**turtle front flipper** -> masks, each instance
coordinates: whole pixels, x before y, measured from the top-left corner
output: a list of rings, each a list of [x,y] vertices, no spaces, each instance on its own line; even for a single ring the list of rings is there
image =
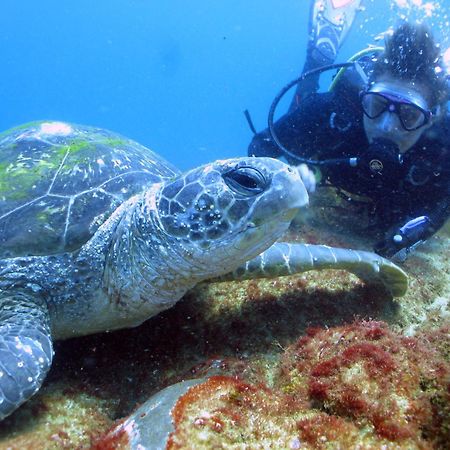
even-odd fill
[[[47,307],[42,299],[28,292],[19,292],[11,290],[0,290],[0,420],[4,419],[35,393],[40,387],[51,365],[53,353],[52,342],[50,332],[49,317]]]
[[[399,297],[405,295],[408,285],[408,279],[406,273],[399,267],[390,261],[372,252],[352,250],[319,245],[276,243],[267,250],[234,271],[214,281],[241,280],[259,278],[274,278],[280,276],[292,275],[296,273],[312,270],[331,269],[344,269],[356,275],[364,281],[381,281],[394,297]]]

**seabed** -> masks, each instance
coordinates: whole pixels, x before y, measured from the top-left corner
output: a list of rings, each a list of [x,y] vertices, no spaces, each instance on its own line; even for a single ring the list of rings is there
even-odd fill
[[[310,272],[278,279],[200,285],[174,307],[134,329],[96,335],[57,343],[53,367],[43,387],[36,396],[0,424],[0,449],[47,449],[128,448],[102,439],[103,435],[116,426],[137,407],[162,388],[186,379],[213,376],[178,406],[177,430],[170,442],[170,448],[297,449],[440,449],[450,442],[450,267],[449,256],[450,230],[448,226],[412,255],[402,266],[410,278],[409,290],[403,298],[394,299],[379,285],[366,285],[354,276],[343,271]],[[284,240],[369,249],[369,242],[348,234],[334,225],[325,228],[312,221],[293,225]]]

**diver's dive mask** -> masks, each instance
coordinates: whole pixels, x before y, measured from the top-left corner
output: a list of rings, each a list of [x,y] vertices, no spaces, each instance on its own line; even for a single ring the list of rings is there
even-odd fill
[[[399,119],[400,123],[404,130],[409,131],[417,130],[427,124],[430,120],[433,114],[421,100],[420,98],[417,99],[407,98],[391,90],[384,88],[380,82],[376,89],[367,90],[360,93],[361,104],[365,115],[371,119],[375,119],[381,116],[384,112],[388,111],[397,115]]]

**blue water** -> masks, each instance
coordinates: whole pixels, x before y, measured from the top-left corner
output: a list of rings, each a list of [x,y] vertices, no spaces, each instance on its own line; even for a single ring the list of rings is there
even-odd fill
[[[215,159],[245,154],[251,134],[242,111],[248,107],[258,130],[266,126],[268,109],[274,96],[290,80],[297,77],[304,61],[307,36],[309,0],[166,0],[162,2],[146,0],[3,0],[0,18],[0,52],[2,64],[0,90],[0,130],[35,119],[55,119],[109,128],[143,143],[184,169]],[[369,43],[374,43],[374,37],[393,24],[404,11],[390,8],[390,0],[366,0],[366,10],[360,13],[337,59],[342,61]],[[440,2],[440,16],[446,16],[450,0]]]

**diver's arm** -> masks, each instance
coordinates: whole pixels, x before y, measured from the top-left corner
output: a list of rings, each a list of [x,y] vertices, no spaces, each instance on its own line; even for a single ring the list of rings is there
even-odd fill
[[[446,222],[450,214],[450,164],[444,162],[443,167],[439,176],[433,175],[434,181],[431,189],[415,197],[414,207],[411,213],[412,217],[424,215],[428,217],[428,226],[424,227],[419,239],[425,240],[430,237],[440,229]]]
[[[446,222],[450,215],[450,185],[447,189],[447,195],[438,200],[430,212],[428,216],[430,220],[430,224],[429,229],[424,232],[423,238],[426,239],[431,236],[439,230]]]
[[[255,135],[254,136],[248,148],[248,156],[263,156],[277,158],[283,157],[287,159],[290,164],[299,164],[295,160],[291,160],[291,158],[283,153],[273,140],[267,128],[265,130]],[[301,119],[301,115],[299,110],[297,110],[280,118],[274,125],[275,131],[278,138],[286,146],[290,149],[292,148],[292,143],[296,141],[298,132],[297,125]]]
[[[333,96],[327,92],[323,94],[314,94],[303,101],[301,106],[295,110],[283,116],[275,122],[274,126],[275,132],[278,138],[287,149],[303,158],[311,158],[317,153],[317,149],[321,147],[320,142],[322,137],[326,140],[325,134],[327,133],[328,125],[328,120],[332,106]],[[283,153],[272,139],[268,129],[259,133],[255,134],[248,148],[248,156],[265,156],[277,158],[284,157],[290,164],[298,164],[298,161]]]
[[[410,252],[437,232],[446,222],[450,215],[450,189],[448,186],[446,190],[447,195],[441,196],[432,207],[425,205],[416,209],[413,218],[404,223],[398,225],[394,230],[385,240],[378,242],[375,246],[375,251],[379,254],[386,257],[392,257],[395,259],[404,260]]]
[[[282,156],[281,151],[271,138],[268,129],[265,130],[256,134],[255,134],[248,148],[248,156],[269,157],[278,158]]]

